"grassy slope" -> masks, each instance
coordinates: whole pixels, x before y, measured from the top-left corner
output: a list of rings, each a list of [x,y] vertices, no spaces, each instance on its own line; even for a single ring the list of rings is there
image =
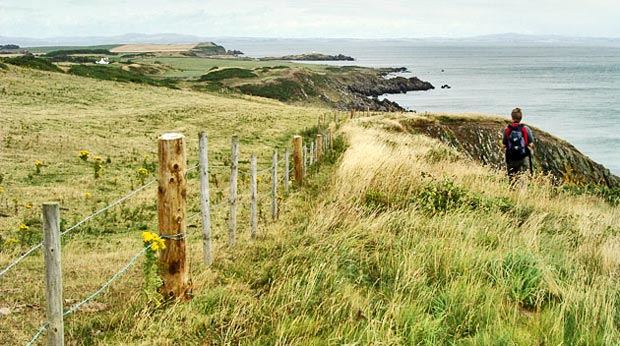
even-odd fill
[[[144,166],[153,166],[156,160],[157,137],[166,132],[179,131],[187,136],[188,166],[197,164],[197,134],[203,130],[209,133],[211,164],[222,165],[230,150],[230,139],[233,134],[241,135],[240,158],[247,161],[252,152],[258,155],[261,167],[268,165],[274,147],[288,144],[292,134],[314,123],[321,110],[290,107],[270,100],[241,97],[216,97],[205,94],[123,83],[107,82],[67,75],[10,67],[9,72],[0,72],[0,123],[0,174],[2,178],[0,200],[0,234],[3,239],[0,254],[0,267],[4,268],[21,250],[17,246],[4,244],[7,239],[19,237],[19,223],[27,223],[36,237],[40,238],[39,204],[49,200],[59,200],[65,208],[62,213],[67,225],[72,225],[83,217],[113,201],[140,185],[137,169]],[[147,227],[152,230],[156,224],[153,214],[155,190],[151,188],[121,208],[115,208],[94,223],[87,224],[65,250],[66,298],[76,300],[103,284],[102,278],[118,270],[140,246],[140,229]],[[23,341],[30,337],[44,315],[41,310],[44,304],[40,256],[34,256],[0,280],[0,306],[18,310],[3,324],[0,344],[13,339]],[[198,211],[197,180],[195,174],[191,180],[189,213]],[[140,295],[139,266],[128,280],[129,296]],[[225,192],[226,174],[221,170],[215,174],[220,184],[211,188],[215,199]],[[92,155],[102,156],[104,163],[102,178],[94,179]],[[83,162],[76,155],[81,149],[91,152],[90,162]],[[40,175],[36,174],[34,164],[38,159],[44,162]],[[20,282],[34,280],[37,284],[23,287]],[[111,292],[108,299],[114,304],[118,296]],[[226,227],[221,217],[214,227]],[[124,284],[111,290],[115,292],[127,289]],[[9,335],[4,332],[5,326],[11,326]],[[97,270],[93,271],[92,263],[98,263]],[[124,295],[118,303],[130,298]],[[155,177],[151,173],[146,182]]]
[[[542,177],[518,189],[509,189],[504,174],[483,168],[457,156],[443,144],[422,135],[406,133],[399,115],[348,123],[343,129],[350,147],[337,166],[328,165],[302,190],[295,190],[286,200],[286,213],[281,222],[262,226],[260,239],[251,243],[242,238],[234,250],[223,248],[225,222],[222,214],[217,224],[216,256],[212,270],[200,266],[200,237],[194,234],[190,238],[194,300],[157,309],[145,305],[139,266],[133,269],[87,310],[67,318],[66,337],[78,344],[279,344],[283,345],[366,344],[399,345],[406,344],[521,345],[544,344],[613,344],[619,341],[620,299],[617,294],[620,244],[620,213],[596,198],[567,196],[554,188]],[[146,153],[154,154],[156,135],[169,129],[191,133],[206,128],[211,135],[211,151],[224,151],[233,131],[255,139],[246,144],[268,157],[269,146],[280,143],[277,138],[313,120],[319,111],[287,107],[271,102],[260,103],[150,87],[110,83],[13,68],[0,76],[10,91],[1,98],[4,138],[0,169],[5,175],[5,198],[26,196],[36,204],[53,196],[63,196],[70,212],[80,215],[95,206],[93,200],[84,200],[84,190],[110,198],[129,191],[129,181]],[[140,247],[136,232],[117,230],[109,233],[77,234],[64,248],[66,299],[79,300],[113,274]],[[21,286],[18,281],[41,281],[40,259],[35,256],[0,281],[0,306],[22,307],[5,319],[11,332],[0,334],[0,342],[28,340],[42,320],[44,301],[41,287]],[[94,181],[90,170],[74,156],[81,149],[113,158],[101,181]],[[18,215],[0,219],[3,229],[16,226],[27,213],[37,213],[20,207]],[[40,176],[27,177],[34,169],[31,162],[42,157],[48,163]],[[108,181],[115,176],[122,177],[117,186]],[[9,258],[3,251],[0,263],[2,268]],[[36,143],[49,145],[42,153]],[[65,180],[50,183],[50,176]],[[141,202],[150,206],[148,195]],[[274,139],[261,144],[271,134]],[[193,135],[188,140],[195,147]]]

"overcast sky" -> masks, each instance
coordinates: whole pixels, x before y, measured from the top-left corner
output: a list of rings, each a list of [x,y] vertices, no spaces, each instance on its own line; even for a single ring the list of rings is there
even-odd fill
[[[391,1],[367,0],[182,0],[173,1],[153,0],[0,0],[0,36],[43,38],[58,36],[110,36],[128,33],[169,33],[188,34],[209,37],[233,36],[248,37],[271,37],[386,38],[463,37],[510,32],[528,34],[555,34],[569,36],[620,37],[620,0],[395,0]]]

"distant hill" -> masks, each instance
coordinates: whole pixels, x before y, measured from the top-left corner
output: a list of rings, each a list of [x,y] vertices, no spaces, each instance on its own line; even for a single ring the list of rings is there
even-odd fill
[[[124,35],[108,36],[66,37],[37,38],[0,36],[0,45],[7,44],[15,44],[25,47],[52,46],[85,46],[111,44],[119,43],[128,44],[182,44],[213,41],[218,42],[224,42],[231,39],[238,41],[248,40],[253,41],[314,41],[318,40],[325,41],[344,41],[359,40],[343,38],[337,39],[315,38],[294,39],[241,37],[237,38],[225,37],[205,37],[172,33],[150,34],[129,33]],[[554,35],[533,35],[512,33],[497,34],[458,38],[433,37],[429,38],[393,38],[379,39],[379,41],[391,40],[400,41],[413,41],[423,44],[449,44],[453,43],[466,44],[531,44],[554,45],[558,44],[579,45],[605,45],[620,46],[620,38],[588,37],[574,37]]]

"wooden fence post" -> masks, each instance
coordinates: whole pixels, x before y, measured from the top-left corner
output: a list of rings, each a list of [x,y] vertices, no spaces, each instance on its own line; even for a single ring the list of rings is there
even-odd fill
[[[304,176],[305,178],[308,162],[308,148],[307,144],[304,144],[303,149],[303,169],[302,176]]]
[[[320,134],[318,134],[316,140],[317,144],[316,151],[316,161],[319,162],[320,162],[321,159],[323,154],[323,144],[324,144],[323,140],[323,136]]]
[[[302,140],[302,136],[296,135],[293,139],[293,155],[294,173],[295,181],[299,186],[303,185],[303,169],[304,171],[303,165]]]
[[[289,162],[289,158],[290,154],[288,148],[286,148],[285,151],[285,157],[284,182],[284,189],[287,194],[289,190],[289,181],[290,177],[289,168],[290,167]]]
[[[251,237],[253,240],[256,236],[257,224],[257,159],[255,155],[252,155],[251,160],[251,180],[250,184],[251,194]]]
[[[160,291],[165,298],[178,298],[191,299],[191,285],[189,279],[189,268],[186,253],[187,246],[185,237],[186,223],[186,196],[187,192],[186,163],[186,153],[184,135],[176,133],[166,133],[159,138],[159,148],[158,152],[159,168],[158,191],[158,226],[160,234],[166,241],[166,248],[162,251],[160,259],[163,265],[162,272],[163,285]]]
[[[229,246],[234,246],[236,242],[236,223],[237,191],[238,169],[238,136],[233,136],[231,143],[231,163],[230,186],[229,203],[230,207],[229,212]]]
[[[210,266],[212,262],[211,245],[211,226],[210,201],[208,159],[208,138],[206,132],[201,132],[199,135],[199,160],[200,182],[201,210],[201,214],[203,233],[203,261],[205,265]]]
[[[277,216],[277,187],[278,183],[277,178],[277,167],[278,153],[277,149],[275,149],[273,154],[272,167],[272,199],[271,212],[272,220],[276,220]]]
[[[353,119],[354,117],[355,111],[352,109],[351,108],[350,119]]]
[[[44,203],[42,209],[43,218],[45,270],[47,310],[48,334],[48,345],[59,346],[64,346],[63,300],[62,295],[61,239],[60,230],[60,224],[59,203]]]
[[[333,147],[333,131],[330,127],[328,134],[329,142],[329,148],[331,152],[334,148]]]

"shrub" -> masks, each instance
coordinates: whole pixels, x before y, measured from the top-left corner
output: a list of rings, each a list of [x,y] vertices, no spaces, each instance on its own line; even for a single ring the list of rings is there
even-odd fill
[[[221,81],[226,79],[239,78],[246,79],[259,77],[255,73],[249,70],[240,68],[225,68],[227,69],[218,70],[210,72],[200,77],[200,81]]]
[[[168,79],[163,79],[161,80],[150,78],[139,73],[123,70],[119,68],[108,66],[99,66],[75,65],[70,68],[69,73],[84,77],[121,82],[129,82],[146,84],[160,86],[175,87],[175,81]]]
[[[64,72],[51,62],[45,59],[35,57],[31,55],[26,55],[5,59],[4,62],[13,65],[35,69],[46,71],[57,72]]]
[[[275,99],[282,101],[288,101],[296,99],[304,99],[306,94],[301,84],[291,80],[279,79],[273,82],[265,84],[248,84],[239,86],[238,89],[243,93],[258,96]]]

